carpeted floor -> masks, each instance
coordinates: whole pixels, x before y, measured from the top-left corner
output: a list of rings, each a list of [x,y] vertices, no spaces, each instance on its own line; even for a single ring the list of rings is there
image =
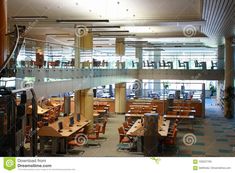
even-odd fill
[[[187,156],[200,156],[204,157],[206,156],[211,157],[215,156],[220,157],[235,156],[235,123],[234,119],[227,119],[223,117],[223,113],[218,105],[217,106],[214,100],[208,99],[206,102],[206,119],[198,118],[194,121],[193,131],[190,123],[180,123],[178,128],[177,141],[177,147],[173,149],[163,153],[163,156],[178,156],[182,157]],[[68,154],[68,156],[77,156],[94,157],[105,156],[128,157],[132,157],[143,156],[143,154],[138,153],[134,152],[122,151],[117,151],[117,147],[119,140],[118,129],[124,121],[124,115],[111,115],[108,121],[107,126],[106,133],[104,136],[108,139],[100,141],[101,147],[92,146],[90,147],[75,147],[73,150],[77,151],[81,150],[86,151],[82,154]],[[189,133],[194,134],[196,138],[196,142],[192,145],[188,146],[183,143],[183,137]]]

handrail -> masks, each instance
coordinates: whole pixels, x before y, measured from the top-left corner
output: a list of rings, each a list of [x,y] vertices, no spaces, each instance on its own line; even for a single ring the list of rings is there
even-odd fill
[[[4,68],[5,69],[7,65],[10,61],[12,57],[13,56],[19,42],[20,37],[19,30],[18,26],[16,25],[15,24],[16,36],[16,41],[13,49],[10,55],[6,60],[2,66],[0,68],[0,74]]]

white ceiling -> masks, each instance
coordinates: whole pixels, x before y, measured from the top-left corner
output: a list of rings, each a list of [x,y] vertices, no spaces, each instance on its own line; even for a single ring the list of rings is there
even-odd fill
[[[108,19],[110,23],[101,23],[100,25],[120,25],[121,29],[99,29],[102,30],[129,30],[129,33],[136,35],[125,39],[128,40],[146,40],[152,43],[174,42],[189,43],[201,43],[209,45],[216,45],[218,43],[216,38],[206,38],[203,32],[201,34],[201,29],[207,21],[202,20],[203,0],[66,0],[47,0],[49,1],[42,0],[38,1],[34,0],[8,0],[8,15],[9,21],[12,24],[16,23],[28,26],[28,30],[27,35],[30,37],[40,36],[42,39],[47,34],[53,33],[70,34],[67,36],[50,36],[49,40],[53,40],[56,42],[67,44],[74,44],[71,40],[74,36],[74,24],[60,24],[55,21],[59,19]],[[12,20],[12,16],[48,16],[48,20],[32,21],[16,21]],[[195,34],[185,37],[184,29],[189,26],[193,26],[193,31]],[[106,44],[103,40],[102,43],[96,40],[95,44],[105,44],[109,45],[114,43],[114,39],[110,38],[106,38]],[[79,23],[82,25],[98,25],[94,23]]]

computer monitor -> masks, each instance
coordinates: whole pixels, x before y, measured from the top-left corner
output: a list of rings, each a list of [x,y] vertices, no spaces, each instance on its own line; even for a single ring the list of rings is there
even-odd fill
[[[77,121],[80,121],[81,117],[80,118],[80,114],[77,114]]]
[[[63,122],[58,122],[58,131],[61,132],[63,128]]]
[[[74,125],[74,117],[70,117],[69,119],[70,121],[69,127],[70,125],[70,127]]]

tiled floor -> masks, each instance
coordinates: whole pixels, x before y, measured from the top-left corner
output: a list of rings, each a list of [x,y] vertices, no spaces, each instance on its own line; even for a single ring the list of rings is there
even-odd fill
[[[196,136],[197,142],[191,146],[185,146],[182,139],[186,132],[180,131],[178,138],[178,143],[179,145],[178,150],[179,150],[177,156],[212,156],[210,157],[217,156],[217,157],[224,156],[222,157],[231,156],[235,156],[235,123],[234,119],[227,119],[223,117],[223,113],[219,107],[215,103],[208,101],[206,105],[206,119],[197,119],[194,126],[194,130],[193,134]]]
[[[199,118],[194,121],[193,131],[190,129],[192,125],[180,123],[179,127],[179,131],[177,137],[177,147],[172,149],[166,150],[169,152],[164,152],[163,156],[177,156],[181,157],[188,156],[206,156],[210,157],[217,156],[217,157],[224,156],[224,157],[231,156],[235,156],[235,123],[234,119],[227,119],[223,117],[223,113],[217,105],[211,100],[206,100],[206,119]],[[118,156],[120,157],[143,156],[143,154],[132,152],[123,152],[117,151],[117,146],[119,138],[118,132],[117,130],[124,120],[124,115],[113,115],[109,120],[107,126],[107,130],[105,135],[108,139],[105,141],[100,141],[101,147],[82,147],[74,148],[74,150],[84,150],[85,152],[81,155],[74,154],[72,155],[69,154],[68,156],[90,156],[94,157],[105,156]],[[190,146],[186,146],[183,142],[183,136],[189,133],[193,133],[196,138],[196,143]]]

